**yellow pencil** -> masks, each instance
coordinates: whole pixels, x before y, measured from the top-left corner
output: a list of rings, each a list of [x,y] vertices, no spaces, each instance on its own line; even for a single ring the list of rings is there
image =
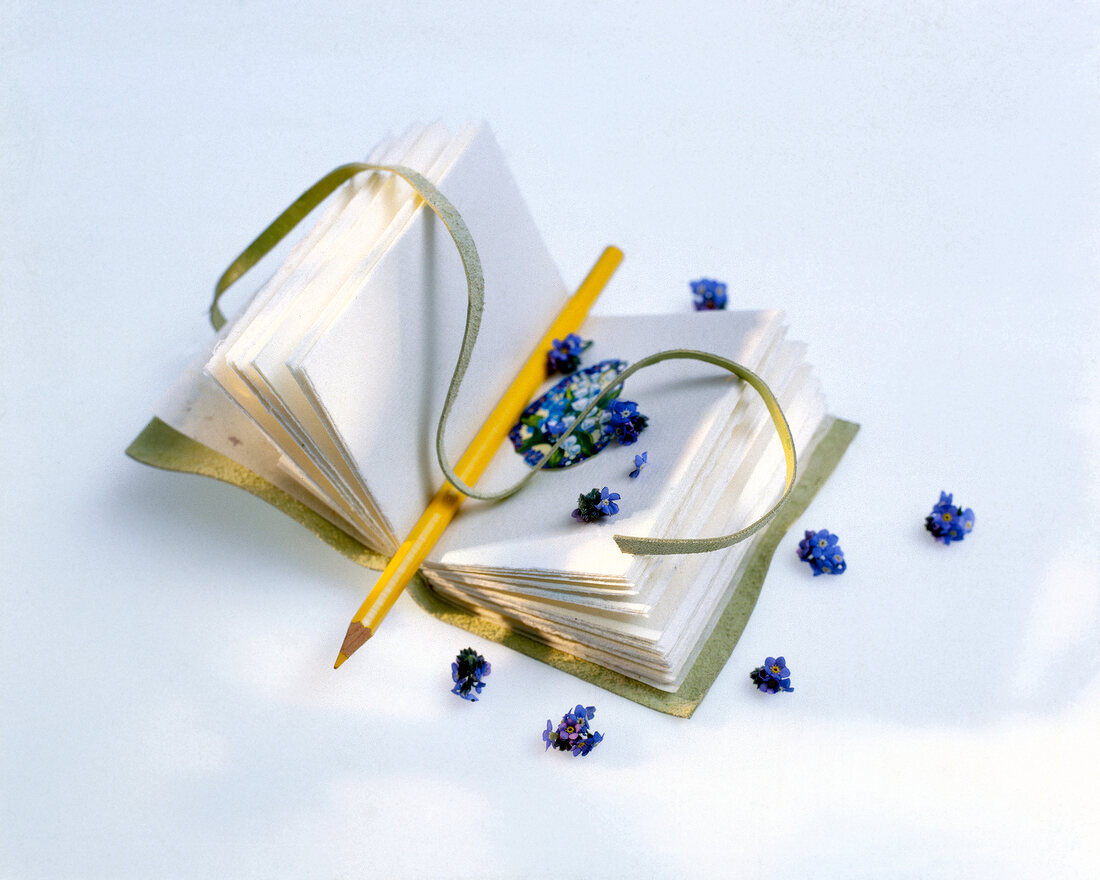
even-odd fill
[[[454,468],[457,476],[468,485],[473,485],[483,472],[545,377],[546,353],[555,338],[562,339],[579,328],[595,300],[622,260],[622,252],[614,247],[608,247],[552,324]],[[380,576],[374,587],[351,621],[333,668],[337,668],[370,638],[466,498],[449,483],[445,483],[429,503],[427,508]]]

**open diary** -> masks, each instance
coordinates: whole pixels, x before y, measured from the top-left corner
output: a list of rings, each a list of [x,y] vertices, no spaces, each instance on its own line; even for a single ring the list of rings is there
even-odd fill
[[[786,415],[799,463],[799,479],[787,504],[768,528],[731,547],[702,554],[649,556],[621,553],[612,534],[695,537],[736,532],[774,505],[784,488],[785,457],[765,403],[744,381],[696,361],[672,361],[629,377],[610,401],[590,414],[536,478],[503,502],[468,501],[425,561],[414,595],[428,610],[661,710],[689,715],[729,655],[754,603],[776,543],[832,470],[856,428],[830,416],[802,344],[788,339],[780,311],[686,311],[680,314],[588,318],[578,335],[590,342],[575,373],[550,376],[477,484],[490,490],[516,483],[593,398],[606,378],[659,349],[698,349],[734,360],[765,379]],[[156,419],[127,451],[146,463],[221,477],[275,503],[356,560],[377,567],[408,532],[444,479],[434,456],[435,430],[461,343],[467,305],[462,263],[443,224],[409,185],[391,174],[363,172],[335,191],[281,264],[155,407]],[[489,128],[475,123],[453,132],[437,124],[415,127],[376,146],[367,162],[412,167],[438,187],[460,212],[476,244],[486,280],[480,338],[448,424],[445,443],[457,458],[569,296]],[[620,494],[618,514],[584,524],[571,516],[580,495],[604,486]],[[611,409],[615,402],[633,402],[646,419],[636,437],[614,435]]]

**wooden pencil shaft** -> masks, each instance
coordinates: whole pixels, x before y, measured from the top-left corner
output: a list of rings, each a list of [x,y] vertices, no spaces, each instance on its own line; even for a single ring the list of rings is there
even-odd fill
[[[579,328],[595,299],[621,260],[621,251],[608,248],[538,344],[458,463],[459,476],[470,483],[479,478],[545,376],[546,351],[554,338],[561,338]],[[382,574],[361,609],[365,613],[355,616],[374,631],[459,509],[466,497],[446,483],[436,494],[421,517]]]

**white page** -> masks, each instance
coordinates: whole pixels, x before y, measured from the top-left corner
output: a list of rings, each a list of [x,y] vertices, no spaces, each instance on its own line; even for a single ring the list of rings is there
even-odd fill
[[[341,449],[334,443],[285,364],[309,327],[329,304],[343,295],[350,280],[374,263],[414,210],[413,192],[401,181],[395,180],[383,186],[380,192],[331,245],[331,253],[320,273],[291,299],[276,317],[269,321],[265,332],[252,340],[246,362],[233,361],[233,366],[248,380],[270,412],[342,492],[353,497],[358,504],[378,515],[365,487],[346,465]],[[399,162],[424,173],[430,180],[438,175],[438,167],[452,140],[443,126],[429,126]],[[392,549],[394,537],[387,534],[386,549]],[[370,243],[365,255],[361,244]]]
[[[757,392],[745,387],[733,407],[723,407],[717,419],[713,421],[700,451],[695,455],[687,469],[688,477],[677,484],[673,499],[675,503],[664,505],[653,529],[653,533],[671,537],[702,534],[699,522],[712,511],[723,486],[729,482],[736,466],[749,457],[747,449],[753,426],[768,418],[764,404]],[[765,337],[743,363],[763,378],[777,394],[785,388],[786,379],[792,366],[785,354],[789,349],[784,337],[787,328],[781,325]],[[645,578],[646,567],[655,563],[653,558],[641,557],[634,577],[639,581]],[[777,322],[782,319],[782,313],[777,313]],[[649,596],[650,601],[656,601],[657,596]]]
[[[293,440],[276,420],[271,419],[251,388],[227,362],[227,357],[256,321],[262,320],[265,310],[295,287],[295,279],[308,278],[322,267],[327,251],[324,242],[350,205],[364,205],[372,199],[380,182],[377,174],[358,175],[330,196],[319,222],[309,229],[273,277],[259,291],[241,317],[226,328],[225,335],[206,364],[205,371],[256,423],[273,442],[286,453],[294,449]],[[369,535],[379,531],[369,514],[360,507],[349,503],[313,463],[296,457],[295,464],[310,481],[309,485],[320,488],[319,500],[359,525],[359,529]],[[367,161],[377,163],[395,155],[402,155],[423,128],[415,125],[398,141],[386,139],[370,153]]]
[[[435,427],[459,349],[466,311],[466,284],[459,257],[447,231],[430,210],[423,207],[374,267],[362,291],[301,358],[296,374],[348,452],[396,534],[406,534],[443,480],[433,455]],[[455,461],[568,297],[565,288],[488,128],[483,125],[440,182],[440,190],[453,202],[470,228],[484,267],[486,294],[481,336],[449,428],[448,447]]]
[[[396,234],[414,207],[415,193],[405,184],[389,174],[381,178],[379,189],[368,203],[343,212],[341,225],[326,235],[322,262],[316,274],[293,290],[278,310],[267,308],[263,327],[251,331],[245,346],[230,357],[253,384],[263,384],[265,395],[279,399],[279,381],[285,369],[284,361],[320,313],[339,293],[352,275],[375,262],[379,252]],[[410,166],[431,178],[432,168],[451,143],[451,135],[443,125],[435,124],[425,128],[403,154],[387,157],[388,162]]]
[[[317,482],[330,487],[337,505],[360,513],[371,525],[374,533],[380,532],[379,516],[371,503],[345,484],[310,438],[295,433],[269,398],[270,391],[251,365],[288,311],[295,311],[300,300],[317,291],[330,291],[346,275],[352,265],[375,247],[378,239],[403,206],[412,204],[411,194],[396,185],[389,175],[373,174],[336,217],[315,240],[310,252],[289,275],[278,290],[224,354],[225,368],[216,376],[228,387],[246,387],[247,393],[237,395],[240,403],[275,440],[299,469]],[[398,163],[427,140],[423,151],[432,150],[441,140],[440,133],[421,126],[410,129],[402,139],[377,156],[376,162]]]
[[[685,477],[683,462],[694,457],[691,437],[707,433],[707,422],[725,417],[743,391],[743,383],[715,367],[691,361],[671,361],[655,366],[626,380],[620,399],[636,401],[651,422],[634,446],[623,447],[614,442],[593,458],[569,468],[541,473],[517,495],[496,504],[468,502],[429,556],[432,565],[467,568],[504,567],[533,571],[587,573],[626,578],[636,558],[620,553],[611,538],[612,534],[650,535],[661,505],[675,502],[675,488]],[[692,348],[719,353],[752,368],[762,340],[775,332],[779,313],[741,311],[589,319],[583,332],[594,344],[585,354],[585,365],[613,357],[634,361],[659,349]],[[620,515],[581,525],[570,517],[578,494],[606,485],[622,495]],[[490,486],[511,484],[529,468],[509,446],[495,457],[482,482]],[[628,479],[635,454],[648,450],[649,464],[639,479]]]

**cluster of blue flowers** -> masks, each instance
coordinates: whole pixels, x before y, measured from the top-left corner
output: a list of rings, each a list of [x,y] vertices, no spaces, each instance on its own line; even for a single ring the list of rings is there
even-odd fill
[[[555,729],[551,720],[547,720],[542,736],[546,750],[552,747],[561,751],[571,751],[573,756],[587,756],[604,738],[602,734],[590,729],[588,722],[594,717],[596,707],[586,707],[579,704],[571,711],[566,713]]]
[[[583,493],[578,496],[578,506],[572,513],[572,517],[578,521],[587,523],[595,521],[603,517],[616,515],[620,509],[616,502],[621,499],[620,493],[610,492],[606,486],[601,489],[593,488],[589,493]]]
[[[485,686],[484,678],[491,673],[491,665],[486,659],[471,648],[467,648],[460,651],[451,666],[452,672],[452,679],[456,683],[451,692],[469,701],[478,701],[477,696]]]
[[[584,341],[576,333],[569,333],[564,340],[554,338],[552,346],[547,353],[547,373],[551,375],[555,373],[570,374],[577,370],[581,361],[580,354],[591,345],[591,341]]]
[[[557,727],[548,719],[542,736],[547,750],[551,747],[561,751],[571,751],[574,756],[586,756],[604,739],[603,734],[590,728],[589,722],[595,715],[595,707],[579,705],[564,715]],[[477,696],[485,686],[483,678],[491,673],[490,664],[471,647],[460,651],[451,666],[453,679],[455,683],[452,693],[472,702],[478,701]]]
[[[798,545],[798,554],[800,559],[808,563],[812,567],[814,576],[823,574],[838,575],[844,572],[847,566],[843,553],[838,544],[838,537],[827,530],[813,531],[807,530],[803,539]]]
[[[936,538],[941,539],[947,546],[953,541],[962,541],[974,526],[975,518],[973,511],[969,508],[964,509],[953,504],[953,494],[941,491],[939,502],[935,504],[930,515],[925,518],[926,529]]]
[[[953,541],[961,541],[973,528],[975,520],[974,510],[955,505],[952,494],[941,491],[939,500],[925,520],[926,529],[936,538],[948,545]],[[822,574],[840,574],[846,570],[847,564],[838,542],[838,537],[827,530],[813,531],[807,530],[798,545],[798,557],[811,566],[814,576]],[[750,677],[759,689],[772,693],[792,690],[789,685],[789,674],[783,657],[767,659],[765,666],[753,670]]]
[[[793,688],[790,683],[790,671],[786,665],[784,656],[766,658],[764,665],[753,670],[750,674],[750,678],[759,690],[772,694],[782,691],[787,692],[792,692]]]
[[[725,283],[719,281],[704,278],[689,283],[694,299],[693,303],[695,310],[721,310],[727,307],[727,287]]]
[[[614,401],[608,409],[610,416],[608,424],[622,445],[631,445],[637,441],[639,434],[648,426],[648,417],[640,413],[636,403],[619,399]]]

